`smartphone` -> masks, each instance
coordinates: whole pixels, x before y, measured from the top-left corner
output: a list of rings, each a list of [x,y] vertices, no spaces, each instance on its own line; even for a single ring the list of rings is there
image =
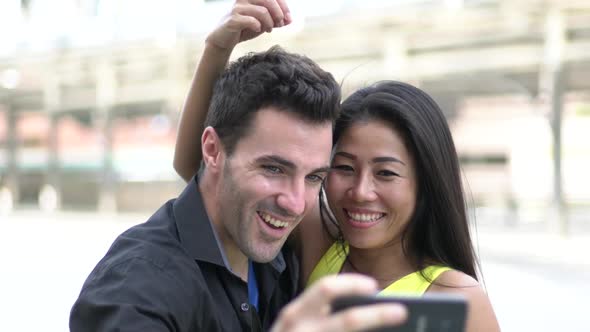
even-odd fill
[[[466,319],[467,303],[464,297],[454,294],[428,293],[421,296],[352,296],[337,298],[332,303],[332,312],[336,312],[356,306],[392,302],[404,304],[408,311],[408,319],[403,325],[395,326],[386,326],[371,330],[371,332],[464,332]]]

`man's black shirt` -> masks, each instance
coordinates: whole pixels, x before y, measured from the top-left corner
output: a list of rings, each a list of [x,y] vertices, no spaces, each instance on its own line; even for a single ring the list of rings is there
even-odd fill
[[[145,223],[132,227],[117,238],[105,256],[94,269],[84,284],[81,292],[71,311],[70,331],[248,331],[267,330],[282,307],[295,296],[298,269],[294,255],[286,246],[276,259],[267,264],[254,264],[259,290],[259,314],[249,302],[247,284],[231,272],[212,226],[207,216],[197,182],[192,180],[178,199],[167,202]]]

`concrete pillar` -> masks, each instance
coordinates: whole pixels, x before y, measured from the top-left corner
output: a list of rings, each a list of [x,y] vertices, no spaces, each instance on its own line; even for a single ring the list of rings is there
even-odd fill
[[[110,109],[98,109],[96,115],[96,124],[102,134],[102,169],[99,174],[100,183],[98,209],[103,212],[112,212],[116,211],[116,176],[113,164],[113,144],[112,119]]]
[[[563,109],[564,79],[565,73],[563,69],[559,69],[553,73],[553,89],[551,95],[551,125],[553,141],[552,157],[553,161],[553,205],[556,227],[562,235],[566,235],[568,231],[567,207],[563,196],[563,183],[562,162],[563,158],[562,147],[562,123]]]
[[[19,191],[19,172],[17,162],[18,147],[19,143],[17,129],[17,123],[18,115],[16,110],[9,105],[6,109],[6,115],[7,131],[6,144],[7,148],[6,151],[7,165],[5,179],[4,181],[3,200],[6,200],[6,208],[12,209],[15,206],[17,206],[20,198]]]
[[[188,69],[187,48],[187,43],[185,39],[179,38],[176,41],[176,46],[169,54],[167,58],[167,75],[169,90],[167,103],[175,113],[179,112],[185,97],[187,87],[190,83],[188,79],[192,73],[187,73]]]
[[[567,40],[566,33],[566,28],[562,12],[556,7],[548,9],[546,19],[545,42],[545,52],[543,68],[541,74],[541,92],[547,96],[550,109],[550,119],[553,142],[552,152],[553,168],[552,205],[548,224],[550,231],[556,231],[563,235],[567,234],[568,230],[568,224],[566,206],[564,202],[563,192],[562,157],[562,137],[561,133],[563,108],[563,97],[565,89],[565,77],[566,73],[563,63],[563,54]]]
[[[115,102],[117,85],[116,76],[114,65],[110,58],[106,57],[100,59],[96,67],[96,102],[97,108],[94,115],[96,120],[95,122],[97,127],[102,134],[102,151],[103,155],[102,169],[99,179],[100,183],[98,209],[103,212],[112,212],[116,211],[116,176],[113,165],[113,135],[112,130],[113,118],[112,109]]]
[[[43,88],[44,103],[43,107],[48,118],[49,122],[47,154],[47,168],[43,185],[39,193],[38,203],[41,210],[47,212],[52,212],[61,208],[61,188],[59,168],[58,129],[59,114],[58,113],[61,103],[61,94],[59,76],[57,71],[58,63],[54,62],[47,69],[44,78],[44,90]]]
[[[41,210],[47,212],[52,212],[61,209],[61,185],[59,167],[58,134],[57,136],[59,118],[57,113],[51,111],[48,115],[50,124],[49,126],[48,139],[48,162],[47,171],[44,184],[41,188],[38,199],[38,203]]]

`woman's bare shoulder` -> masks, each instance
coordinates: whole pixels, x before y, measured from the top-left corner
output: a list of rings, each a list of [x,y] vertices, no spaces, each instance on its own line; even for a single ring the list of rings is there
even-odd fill
[[[458,293],[464,295],[470,302],[471,300],[478,301],[489,301],[486,292],[482,286],[475,278],[460,271],[454,270],[450,270],[442,273],[432,284],[428,290],[428,292]]]
[[[464,296],[468,304],[468,313],[466,329],[467,332],[476,331],[501,331],[488,295],[483,286],[474,278],[460,271],[454,270],[450,270],[441,274],[433,283],[427,292],[432,293],[452,293]]]
[[[474,278],[463,272],[456,270],[451,269],[442,273],[435,281],[432,285],[430,289],[433,290],[447,291],[451,288],[455,289],[458,288],[481,288],[479,282]]]

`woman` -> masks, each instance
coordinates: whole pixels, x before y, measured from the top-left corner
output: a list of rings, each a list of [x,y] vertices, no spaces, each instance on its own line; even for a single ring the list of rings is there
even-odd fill
[[[375,276],[382,284],[384,290],[394,285],[390,282],[414,272],[423,273],[416,280],[431,280],[451,268],[476,279],[475,258],[470,240],[457,154],[444,116],[434,101],[422,91],[408,84],[387,81],[379,83],[356,92],[343,102],[341,115],[335,125],[332,167],[325,184],[326,194],[331,211],[322,206],[322,219],[331,221],[340,233],[335,244],[320,240],[316,242],[331,247],[312,249],[305,261],[315,266],[310,283],[320,276],[338,271],[359,272]],[[302,228],[304,238],[313,236],[309,228]],[[313,257],[320,252],[325,253],[322,260]],[[309,272],[310,266],[304,266],[304,273]],[[419,286],[428,287],[430,283],[426,282]],[[415,290],[422,293],[425,288]]]
[[[458,160],[453,141],[446,120],[439,107],[426,93],[408,84],[387,81],[357,91],[342,103],[342,114],[335,126],[332,170],[325,181],[325,197],[298,227],[298,239],[305,239],[305,245],[300,246],[301,278],[309,285],[322,276],[344,272],[354,272],[368,275],[376,279],[383,294],[400,293],[418,294],[439,292],[458,293],[466,297],[469,303],[467,331],[498,331],[499,327],[487,295],[477,281],[476,260],[470,238]],[[210,35],[183,112],[175,154],[175,169],[188,181],[198,169],[200,149],[196,145],[201,131],[194,124],[203,123],[214,82],[222,70],[234,46],[239,42],[288,23],[284,2],[279,1],[262,14],[257,5],[240,1],[222,25]]]

